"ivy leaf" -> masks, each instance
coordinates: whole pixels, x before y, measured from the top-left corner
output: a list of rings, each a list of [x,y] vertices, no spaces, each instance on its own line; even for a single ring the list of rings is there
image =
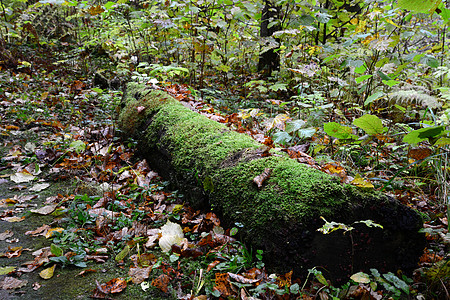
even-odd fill
[[[384,128],[381,121],[377,116],[366,114],[361,117],[354,120],[353,123],[356,126],[362,129],[366,132],[366,134],[372,135],[381,134],[383,133],[383,128]]]

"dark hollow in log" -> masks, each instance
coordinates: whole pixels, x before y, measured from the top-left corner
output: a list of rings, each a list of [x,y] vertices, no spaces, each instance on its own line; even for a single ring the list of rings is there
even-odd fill
[[[179,186],[185,193],[194,207],[210,207],[221,215],[226,224],[240,223],[244,226],[239,231],[243,240],[254,249],[263,249],[266,266],[272,271],[285,272],[292,270],[301,277],[311,267],[318,267],[327,278],[348,280],[348,276],[356,272],[375,268],[382,272],[402,270],[407,273],[414,269],[424,248],[425,238],[418,231],[423,225],[419,214],[396,200],[383,194],[340,183],[339,179],[299,163],[280,152],[274,152],[272,156],[262,157],[261,145],[248,136],[229,130],[226,126],[192,111],[165,93],[134,83],[129,83],[121,105],[119,128],[124,136],[137,139],[139,148],[152,165],[164,176]],[[345,234],[342,230],[325,235],[317,231],[324,223],[321,216],[327,220],[349,224],[356,221],[371,220],[382,225],[383,229],[356,224],[354,230]],[[264,172],[268,167],[272,174],[259,189],[252,180]]]

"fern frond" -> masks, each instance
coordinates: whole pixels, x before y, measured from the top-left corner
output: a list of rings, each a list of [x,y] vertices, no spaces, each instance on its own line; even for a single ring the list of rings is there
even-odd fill
[[[396,100],[400,104],[406,104],[419,103],[424,106],[431,108],[436,108],[442,106],[439,102],[437,97],[429,95],[422,91],[414,90],[399,90],[388,94],[390,98]]]

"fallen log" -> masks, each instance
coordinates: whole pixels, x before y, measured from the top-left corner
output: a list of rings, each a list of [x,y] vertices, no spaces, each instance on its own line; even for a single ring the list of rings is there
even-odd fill
[[[418,213],[394,199],[383,194],[340,183],[339,179],[302,164],[280,152],[268,157],[262,157],[262,145],[246,135],[238,133],[189,109],[167,94],[136,83],[128,83],[122,102],[119,119],[119,128],[123,135],[138,140],[138,147],[159,173],[178,185],[195,207],[208,206],[221,215],[224,221],[230,225],[243,224],[239,230],[242,239],[254,249],[263,249],[265,264],[273,271],[287,272],[293,269],[296,275],[304,275],[310,267],[319,267],[326,277],[334,279],[345,278],[356,272],[376,268],[381,272],[394,271],[412,272],[424,248],[424,236],[417,231],[422,227],[422,221]],[[358,223],[352,226],[356,229],[344,234],[341,230],[325,235],[317,231],[324,223],[321,217],[327,220],[348,224],[369,219],[382,225],[382,229]],[[266,171],[271,172],[269,177],[259,187],[252,181]]]

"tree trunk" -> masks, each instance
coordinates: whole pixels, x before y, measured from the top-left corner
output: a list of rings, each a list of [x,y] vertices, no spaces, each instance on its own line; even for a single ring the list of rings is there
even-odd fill
[[[259,58],[258,67],[258,71],[262,71],[267,76],[271,75],[272,71],[279,70],[280,66],[280,57],[278,52],[276,51],[279,47],[280,40],[272,38],[273,33],[282,29],[279,22],[271,27],[270,23],[276,21],[280,21],[279,12],[280,14],[280,8],[274,5],[268,0],[266,0],[262,13],[260,28],[260,36],[263,41],[263,48],[275,43],[277,43],[274,48],[272,48],[260,54]]]
[[[402,270],[407,273],[414,269],[424,247],[424,236],[417,231],[422,227],[422,221],[418,213],[383,194],[340,183],[338,178],[331,176],[291,159],[281,152],[274,152],[272,156],[262,157],[261,145],[249,136],[232,131],[222,124],[211,120],[191,110],[163,92],[130,82],[123,99],[119,122],[119,128],[124,136],[137,138],[139,148],[154,168],[182,190],[194,207],[210,207],[220,215],[227,225],[232,226],[239,223],[244,226],[238,230],[242,239],[255,250],[264,249],[265,262],[271,271],[287,272],[293,269],[296,275],[304,275],[308,269],[317,266],[327,278],[348,280],[348,275],[375,267],[381,272]],[[346,224],[369,219],[380,224],[385,228],[370,228],[359,223],[354,225],[355,229],[344,235],[341,230],[325,236],[316,230],[324,224],[320,216],[329,221],[341,222]],[[253,180],[269,169],[271,173],[261,187],[257,187]]]

